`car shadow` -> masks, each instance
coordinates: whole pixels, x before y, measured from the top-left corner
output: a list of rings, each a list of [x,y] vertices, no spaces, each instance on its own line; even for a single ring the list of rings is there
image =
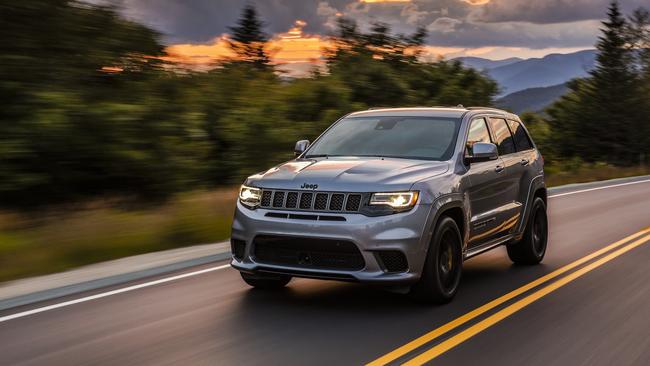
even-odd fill
[[[511,263],[503,248],[469,260],[464,265],[463,274],[458,295],[451,303],[439,306],[418,302],[404,293],[397,293],[381,287],[355,283],[302,279],[294,279],[285,289],[272,291],[249,288],[242,298],[241,309],[255,311],[259,308],[277,307],[289,311],[293,309],[309,309],[334,313],[341,311],[348,313],[361,312],[365,314],[373,314],[402,313],[406,310],[419,311],[441,311],[446,308],[471,308],[491,300],[533,280],[550,271],[545,265],[531,266],[518,266]]]

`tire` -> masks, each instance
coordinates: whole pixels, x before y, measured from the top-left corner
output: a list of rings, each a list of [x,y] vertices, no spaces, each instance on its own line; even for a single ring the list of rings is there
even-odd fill
[[[429,248],[420,280],[411,288],[411,295],[418,300],[434,304],[442,304],[450,302],[457,292],[461,277],[463,260],[462,253],[462,237],[455,221],[449,217],[443,216],[438,223]]]
[[[523,237],[520,241],[507,246],[508,257],[516,264],[527,265],[532,265],[540,263],[543,259],[546,251],[548,238],[548,223],[546,211],[546,206],[543,200],[539,197],[535,197],[532,208],[530,212],[528,222]]]
[[[286,286],[290,282],[291,278],[290,276],[282,275],[254,275],[243,273],[240,273],[243,280],[249,285],[255,288],[263,289],[268,290],[280,289]]]

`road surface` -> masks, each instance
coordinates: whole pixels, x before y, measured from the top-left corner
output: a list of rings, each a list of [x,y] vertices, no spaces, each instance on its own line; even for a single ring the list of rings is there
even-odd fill
[[[427,306],[412,302],[407,297],[356,284],[296,279],[283,291],[272,293],[249,289],[226,263],[214,263],[169,275],[0,312],[0,365],[344,365],[379,364],[492,365],[649,365],[650,357],[650,231],[642,231],[650,226],[650,180],[600,189],[564,190],[549,199],[550,240],[547,255],[542,265],[531,267],[512,266],[503,247],[467,261],[460,291],[452,303],[442,306]]]

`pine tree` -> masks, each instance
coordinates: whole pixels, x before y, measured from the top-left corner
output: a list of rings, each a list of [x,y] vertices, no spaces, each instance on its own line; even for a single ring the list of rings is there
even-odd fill
[[[590,73],[590,77],[569,83],[570,92],[547,111],[552,118],[550,123],[556,135],[559,153],[565,156],[576,156],[588,161],[603,161],[621,165],[630,165],[638,163],[641,150],[642,140],[639,135],[643,133],[642,122],[643,118],[639,104],[641,99],[638,76],[634,64],[634,51],[630,43],[628,23],[619,10],[618,2],[614,1],[609,5],[608,18],[603,24],[602,33],[596,45],[598,52],[596,59],[597,65]]]
[[[598,150],[593,152],[598,158],[605,159],[615,163],[627,165],[637,161],[638,155],[638,125],[639,121],[638,106],[638,83],[637,76],[634,70],[634,57],[627,35],[628,23],[622,15],[617,1],[610,3],[607,20],[603,22],[604,28],[596,46],[598,51],[596,68],[591,72],[593,86],[590,91],[592,98],[586,99],[590,102],[591,120],[586,122],[584,127],[588,132],[592,132],[590,139]]]
[[[238,21],[236,26],[229,28],[232,34],[229,43],[230,48],[236,55],[236,60],[250,63],[260,69],[265,69],[269,67],[270,63],[270,59],[267,50],[268,36],[264,33],[262,29],[265,25],[259,18],[256,8],[253,5],[249,4],[244,7],[241,17]]]
[[[630,29],[629,33],[636,57],[636,65],[639,75],[640,90],[639,94],[641,99],[640,108],[642,115],[641,123],[643,123],[641,137],[645,137],[641,141],[641,151],[640,162],[647,164],[650,154],[650,12],[646,9],[640,8],[635,10],[630,18]]]

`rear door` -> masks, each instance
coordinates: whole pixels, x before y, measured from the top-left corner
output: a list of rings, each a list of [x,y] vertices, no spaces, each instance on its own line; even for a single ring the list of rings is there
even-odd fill
[[[489,126],[498,149],[499,155],[503,162],[504,170],[500,178],[503,186],[500,202],[496,215],[498,222],[497,228],[495,236],[502,236],[514,230],[521,214],[522,203],[519,197],[519,184],[522,172],[520,163],[513,137],[511,133],[506,119],[499,117],[489,117]]]
[[[471,215],[470,234],[468,249],[478,247],[494,238],[499,231],[498,225],[502,219],[498,217],[499,208],[508,203],[504,198],[504,193],[507,187],[502,178],[505,168],[502,158],[489,161],[471,163],[468,169],[470,184],[468,191]],[[471,122],[466,143],[466,155],[471,155],[473,144],[477,142],[494,143],[487,125],[486,118],[476,118]]]
[[[513,173],[517,179],[518,192],[517,193],[517,200],[523,204],[521,213],[525,212],[525,205],[527,205],[529,189],[532,181],[538,172],[530,166],[535,162],[537,152],[535,150],[530,138],[520,122],[513,120],[508,120],[508,124],[514,141],[517,152],[513,156]]]

